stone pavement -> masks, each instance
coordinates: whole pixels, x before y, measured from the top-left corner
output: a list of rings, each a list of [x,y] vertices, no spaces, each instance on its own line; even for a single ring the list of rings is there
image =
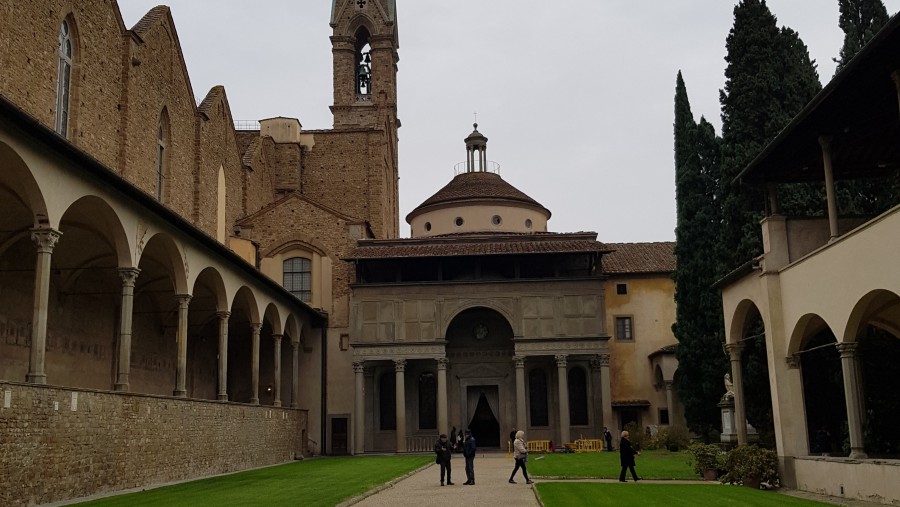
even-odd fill
[[[440,487],[440,467],[434,464],[355,504],[360,507],[374,507],[387,506],[391,507],[427,505],[436,507],[485,506],[515,505],[520,506],[539,506],[531,485],[526,485],[520,471],[516,476],[517,485],[507,483],[515,462],[504,453],[479,453],[475,460],[475,486],[465,486],[465,462],[462,455],[454,454],[452,461],[452,475],[455,485]]]

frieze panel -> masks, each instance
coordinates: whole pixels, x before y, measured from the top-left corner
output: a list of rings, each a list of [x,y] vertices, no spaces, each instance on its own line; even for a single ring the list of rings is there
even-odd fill
[[[414,345],[402,344],[396,345],[387,345],[371,347],[361,347],[357,345],[353,347],[353,354],[354,358],[368,359],[381,358],[390,358],[405,357],[409,358],[422,357],[445,357],[445,346],[442,344],[429,345],[425,344],[416,344]]]
[[[599,340],[582,341],[562,340],[550,341],[518,342],[515,345],[516,353],[528,353],[535,354],[539,353],[548,354],[566,353],[575,354],[586,354],[597,353],[608,350],[603,342]]]

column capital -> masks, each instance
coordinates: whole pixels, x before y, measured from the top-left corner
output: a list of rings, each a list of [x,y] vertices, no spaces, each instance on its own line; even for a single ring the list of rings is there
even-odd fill
[[[123,286],[134,287],[137,278],[141,270],[138,268],[118,268],[117,270],[119,277],[123,280]]]
[[[565,354],[559,354],[554,356],[554,357],[557,367],[562,368],[563,368],[567,366],[567,355]]]
[[[440,357],[436,359],[437,363],[437,366],[438,370],[446,370],[449,366],[449,359],[445,357]]]
[[[179,294],[175,296],[178,302],[179,308],[187,308],[192,298],[192,296],[188,294]]]
[[[513,357],[513,361],[516,368],[524,368],[525,366],[526,356],[517,355]]]
[[[745,347],[745,343],[741,342],[735,343],[728,343],[724,345],[725,350],[729,355],[731,361],[740,361],[742,352]]]
[[[277,343],[281,341],[283,337],[283,335],[281,334],[274,334],[272,335],[273,341],[275,341]]]
[[[253,333],[253,334],[257,335],[261,332],[262,324],[260,323],[251,323],[251,329]]]
[[[663,383],[666,390],[670,390],[672,389],[674,385],[674,381],[672,380],[664,380]]]
[[[365,362],[363,361],[355,361],[352,363],[353,369],[356,374],[365,373]]]
[[[396,372],[404,372],[406,367],[407,361],[406,359],[397,359],[393,360],[395,371]]]
[[[40,253],[51,253],[62,234],[61,232],[50,228],[31,228],[31,240],[35,243],[37,251]]]
[[[801,362],[801,358],[799,353],[795,353],[785,357],[786,363],[789,369],[796,369],[800,368]]]
[[[859,344],[858,342],[843,342],[841,343],[837,343],[835,346],[837,350],[840,354],[841,358],[854,358],[857,356],[857,352]]]
[[[230,318],[231,312],[229,311],[217,311],[216,314],[219,320],[226,320]]]
[[[610,362],[611,354],[607,353],[602,353],[597,355],[598,360],[601,368],[603,367],[607,367],[608,369]]]

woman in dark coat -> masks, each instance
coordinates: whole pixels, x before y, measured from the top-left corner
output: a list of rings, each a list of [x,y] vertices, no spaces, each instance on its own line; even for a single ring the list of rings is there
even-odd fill
[[[630,470],[634,482],[639,480],[635,470],[635,461],[634,457],[639,453],[634,450],[628,438],[629,436],[629,431],[623,431],[619,446],[620,456],[621,471],[619,479],[620,482],[626,482],[626,470]]]

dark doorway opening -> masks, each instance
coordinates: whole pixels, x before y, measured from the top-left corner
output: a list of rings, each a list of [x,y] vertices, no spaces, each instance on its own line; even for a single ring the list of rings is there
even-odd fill
[[[345,416],[341,418],[333,418],[331,425],[331,451],[332,455],[348,455],[348,420]]]
[[[469,397],[478,396],[477,404],[469,425],[478,447],[500,447],[500,425],[491,407],[485,392],[481,390],[473,392],[470,387]]]

